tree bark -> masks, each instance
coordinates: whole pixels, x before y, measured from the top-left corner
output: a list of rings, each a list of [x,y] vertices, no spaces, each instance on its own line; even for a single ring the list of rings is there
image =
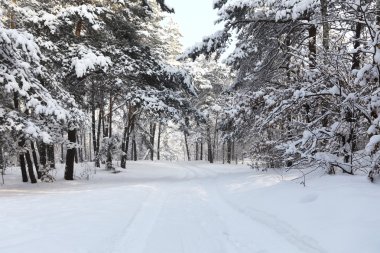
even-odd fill
[[[15,110],[19,110],[19,96],[18,92],[14,92],[13,94],[13,98],[14,108]]]
[[[79,148],[78,146],[79,153],[78,151],[79,157],[79,162],[83,163],[82,162],[84,161],[83,156],[83,136],[82,131],[79,135],[78,133],[78,144]]]
[[[2,179],[2,184],[4,184],[4,174],[6,166],[4,156],[3,147],[3,143],[0,143],[0,171]]]
[[[42,167],[45,167],[47,163],[46,152],[46,144],[44,142],[40,141],[38,145],[39,156],[40,158],[40,163]]]
[[[122,168],[126,168],[126,161],[128,157],[128,154],[130,139],[131,134],[134,129],[135,122],[134,124],[136,109],[130,105],[128,107],[127,121],[126,119],[123,135],[122,146],[122,150],[124,154],[121,157],[121,166]],[[133,148],[131,148],[131,160],[133,160]]]
[[[74,129],[68,131],[68,137],[69,145],[71,145],[72,146],[67,149],[66,159],[66,163],[64,179],[67,180],[74,180],[74,162],[76,150],[75,148],[76,140],[76,129]]]
[[[137,147],[135,137],[133,137],[132,141],[133,155],[133,160],[136,161],[137,161],[137,156],[138,158],[137,153]]]
[[[103,107],[101,107],[100,111],[99,109],[98,120],[98,126],[96,138],[96,149],[94,150],[95,160],[95,166],[99,168],[100,166],[100,153],[99,155],[100,147],[100,139],[102,124],[102,120],[104,125],[104,119],[102,119],[103,115]]]
[[[213,152],[213,162],[215,159],[216,149],[217,143],[216,145],[217,141],[218,131],[217,127],[218,123],[218,114],[217,112],[216,117],[214,131],[213,147],[212,154]]]
[[[23,150],[21,151],[20,152],[19,159],[21,171],[22,177],[22,181],[24,182],[28,182],[28,177],[26,167],[24,152],[25,139],[23,138],[22,137],[18,143],[19,148]]]
[[[31,181],[32,184],[37,183],[37,179],[36,179],[34,171],[33,164],[31,157],[30,152],[28,149],[25,154],[25,157],[27,164],[29,177]]]
[[[123,133],[122,146],[121,148],[123,153],[121,156],[121,168],[125,169],[126,167],[126,163],[128,152],[128,146],[129,144],[127,140],[128,139],[127,135],[128,131],[128,126],[125,126],[124,129]]]
[[[20,165],[22,176],[22,181],[24,182],[28,182],[28,177],[27,173],[25,160],[24,153],[23,153],[19,155],[19,159]]]
[[[231,164],[229,163],[231,163],[232,149],[232,143],[231,139],[228,139],[227,142],[227,163]]]
[[[223,164],[225,164],[225,141],[223,141],[222,150],[222,156]]]
[[[329,50],[330,38],[329,33],[330,35],[330,25],[329,25],[327,16],[328,14],[328,0],[321,0],[320,3],[321,3],[321,7],[322,23],[323,32],[322,37],[323,35],[322,41],[323,47],[326,51]]]
[[[207,145],[208,157],[208,161],[211,163],[213,163],[213,157],[212,148],[210,128],[211,127],[207,126]]]
[[[184,135],[185,145],[186,153],[188,161],[189,161],[191,160],[189,148],[188,144],[187,135],[186,131],[184,129]]]
[[[84,161],[88,161],[87,149],[86,140],[86,134],[85,131],[82,135],[81,141],[82,143],[83,156],[82,159]]]
[[[78,163],[78,148],[76,147],[75,150],[74,161],[77,165]],[[77,142],[78,140],[78,135],[76,138]]]
[[[159,122],[158,129],[157,147],[157,160],[160,160],[160,150],[161,136],[162,126],[161,122]]]
[[[76,37],[80,37],[82,28],[83,26],[83,21],[81,18],[77,23],[75,31],[75,35]]]
[[[33,141],[31,141],[31,145],[33,161],[36,169],[37,174],[37,178],[40,179],[41,179],[42,175],[37,157],[36,149]]]
[[[150,158],[153,162],[154,158],[154,143],[156,128],[156,123],[151,123],[150,126]]]
[[[231,157],[232,162],[234,159],[235,161],[235,141],[232,141]]]
[[[195,150],[195,159],[196,161],[199,160],[199,143],[200,142],[196,141]]]
[[[55,169],[56,168],[55,165],[55,158],[54,145],[52,144],[50,145],[48,145],[47,151],[48,159],[50,166],[51,169]]]
[[[203,158],[203,140],[201,137],[200,148],[200,159],[202,162]]]
[[[316,25],[311,25],[309,29],[309,63],[309,68],[311,69],[315,69],[316,67],[316,53],[317,49],[316,44],[316,40],[317,30]]]
[[[92,134],[90,131],[89,136],[89,160],[91,163],[92,159]]]
[[[96,112],[95,105],[93,105],[92,108],[92,118],[91,116],[92,122],[91,126],[92,134],[92,144],[93,142],[92,146],[95,157],[96,155],[97,148],[96,133]],[[95,103],[94,100],[93,103]]]
[[[109,145],[107,151],[107,159],[106,163],[108,171],[113,169],[112,162],[112,153],[113,147],[112,130],[112,126],[113,108],[113,102],[112,91],[110,94],[110,98],[109,115]]]
[[[60,160],[61,164],[65,163],[64,154],[64,145],[65,144],[61,143],[61,162]],[[62,132],[62,136],[63,138],[63,134]],[[46,151],[45,149],[45,153],[46,155]]]
[[[132,136],[131,149],[131,153],[130,160],[133,161],[134,159],[135,153],[134,155],[135,151],[135,146],[134,148],[135,143],[133,142],[133,138]]]

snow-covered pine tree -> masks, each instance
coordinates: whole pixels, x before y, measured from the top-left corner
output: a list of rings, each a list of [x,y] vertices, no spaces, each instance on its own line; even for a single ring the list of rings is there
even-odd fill
[[[372,168],[375,168],[378,160],[376,135],[378,126],[377,115],[377,93],[378,71],[376,42],[377,38],[376,11],[378,7],[375,1],[358,1],[332,2],[307,0],[291,1],[215,1],[214,6],[218,9],[219,21],[225,21],[224,29],[204,39],[202,43],[196,45],[185,52],[184,57],[194,58],[202,54],[210,56],[215,52],[217,56],[224,52],[234,33],[237,35],[236,49],[226,61],[238,71],[235,88],[236,104],[231,107],[239,108],[234,119],[239,122],[234,130],[240,136],[251,136],[251,153],[256,159],[263,160],[271,166],[298,165],[303,162],[323,165],[330,174],[337,170],[352,174],[366,165],[358,163],[362,156],[367,142],[366,152],[372,156]],[[277,157],[278,164],[265,159]]]

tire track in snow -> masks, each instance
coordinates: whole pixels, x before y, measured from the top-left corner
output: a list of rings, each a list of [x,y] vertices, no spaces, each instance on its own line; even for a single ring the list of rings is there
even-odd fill
[[[196,181],[192,187],[199,192],[201,190],[211,196],[203,202],[204,204],[203,209],[200,211],[204,213],[212,214],[208,220],[207,224],[212,221],[211,229],[219,228],[218,231],[210,231],[210,226],[201,222],[200,225],[205,234],[207,234],[211,237],[218,233],[220,237],[219,240],[220,244],[224,245],[224,249],[229,253],[244,253],[259,252],[256,247],[253,247],[252,243],[249,244],[241,241],[239,235],[235,235],[231,230],[231,227],[226,223],[226,218],[230,219],[234,222],[237,214],[239,216],[243,216],[232,209],[233,218],[225,213],[225,207],[219,208],[221,206],[219,202],[224,203],[221,201],[217,201],[220,199],[217,194],[204,184],[204,180],[209,180],[209,183],[214,183],[210,181],[213,181],[217,178],[218,174],[217,172],[208,170],[203,168],[198,168],[194,166],[182,165],[182,167],[194,174],[194,179]],[[244,234],[244,233],[240,231],[240,234]],[[225,238],[222,241],[221,238]]]
[[[226,205],[255,222],[265,226],[277,233],[279,235],[286,239],[289,243],[293,245],[303,252],[314,253],[326,253],[327,251],[320,246],[316,240],[309,236],[301,234],[298,230],[288,223],[280,219],[276,216],[262,210],[256,209],[249,209],[249,211],[239,207],[220,193],[221,189],[219,188],[221,187],[213,186],[218,188],[214,190],[221,201],[223,201]]]
[[[256,209],[251,209],[248,211],[238,207],[232,202],[228,200],[220,193],[221,189],[216,186],[216,177],[212,177],[211,173],[204,173],[204,171],[201,173],[209,177],[199,181],[206,190],[216,198],[214,200],[218,206],[222,206],[221,210],[226,210],[237,218],[242,215],[254,223],[262,225],[270,229],[283,238],[290,244],[297,248],[302,252],[313,253],[326,253],[327,251],[320,247],[316,240],[308,236],[302,234],[291,225],[272,214]],[[194,166],[184,166],[191,171],[195,174],[198,174],[201,169]],[[235,240],[237,245],[242,245],[235,238]],[[229,239],[232,239],[233,235],[229,235]],[[207,184],[204,180],[208,180]]]
[[[152,188],[146,199],[144,200],[125,226],[121,233],[119,233],[116,239],[113,247],[109,252],[116,253],[124,253],[128,252],[135,253],[140,253],[144,252],[145,245],[153,228],[162,209],[163,204],[165,201],[165,194],[161,191],[156,188]]]

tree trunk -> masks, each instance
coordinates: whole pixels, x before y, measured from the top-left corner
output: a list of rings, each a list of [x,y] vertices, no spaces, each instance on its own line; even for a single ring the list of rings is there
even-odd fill
[[[380,25],[380,0],[376,0],[376,24],[379,25]]]
[[[92,134],[90,131],[89,136],[89,160],[91,163],[92,159]]]
[[[3,144],[1,142],[0,145],[0,171],[2,179],[2,184],[4,184],[4,174],[6,166],[4,156],[3,148]]]
[[[223,141],[222,150],[222,156],[223,164],[225,164],[225,141]]]
[[[156,123],[151,123],[150,126],[150,158],[153,162],[154,158],[154,143],[156,127]]]
[[[94,155],[96,161],[97,140],[96,142],[96,114],[95,105],[93,105],[91,109],[91,123],[92,141],[92,148],[94,151]],[[91,156],[91,151],[90,154]],[[97,167],[96,164],[95,166]]]
[[[212,148],[211,137],[210,128],[211,127],[207,126],[207,141],[208,161],[211,163],[213,163],[213,157]]]
[[[316,40],[317,30],[316,25],[310,25],[309,30],[309,63],[309,68],[311,69],[315,69],[316,67],[316,49],[317,51],[316,44]]]
[[[33,141],[31,141],[31,145],[32,153],[33,160],[37,173],[38,180],[39,179],[41,179],[42,175],[37,157],[36,149]]]
[[[82,157],[82,161],[84,158],[84,161],[88,161],[87,147],[86,142],[86,134],[85,131],[82,135],[81,141],[82,143],[83,156],[85,157]]]
[[[100,153],[99,155],[100,147],[100,139],[102,124],[102,120],[104,125],[104,119],[102,119],[103,115],[103,107],[101,107],[100,111],[99,109],[98,120],[98,126],[96,138],[96,149],[94,149],[95,159],[95,166],[99,168],[100,166]]]
[[[14,92],[13,94],[13,98],[14,108],[15,110],[19,110],[19,96],[18,92]]]
[[[94,155],[96,156],[97,149],[96,132],[96,112],[95,105],[93,105],[92,108],[92,118],[91,116],[92,122],[91,126],[92,134],[92,143]],[[91,152],[90,153],[91,155]]]
[[[136,161],[137,161],[137,147],[135,138],[134,137],[132,141],[133,147],[133,160]]]
[[[323,35],[322,41],[323,47],[326,51],[329,50],[330,38],[329,33],[330,35],[330,25],[329,25],[327,16],[328,14],[328,0],[322,0],[320,1],[321,5],[321,9],[322,21],[323,32],[322,37]]]
[[[126,125],[124,129],[122,145],[122,150],[124,153],[121,158],[121,167],[124,168],[126,167],[126,161],[128,158],[129,142],[130,144],[131,134],[134,132],[136,115],[137,109],[129,104],[128,108],[128,112]],[[134,153],[133,147],[131,147],[131,160],[133,160],[133,151]]]
[[[113,108],[113,102],[112,91],[110,94],[110,98],[109,115],[109,146],[107,150],[107,158],[106,165],[108,170],[112,170],[114,169],[112,165],[112,153],[113,147],[112,130],[112,126]]]
[[[78,163],[78,148],[76,147],[75,150],[74,161],[77,165]],[[77,142],[78,140],[78,135],[76,138]]]
[[[135,146],[134,148],[135,143],[133,142],[133,138],[132,136],[131,149],[131,153],[130,160],[133,161],[134,161],[135,151]]]
[[[127,129],[127,134],[125,142],[125,146],[124,150],[125,154],[124,161],[124,167],[121,168],[125,168],[126,164],[127,156],[129,150],[130,140],[130,131],[131,130]]]
[[[128,149],[128,144],[129,146],[127,134],[128,132],[128,126],[125,126],[123,132],[122,147],[121,147],[123,154],[121,156],[121,168],[125,169],[126,168],[126,164]]]
[[[28,170],[30,181],[31,179],[31,183],[37,183],[37,179],[36,179],[34,171],[33,164],[31,157],[30,152],[28,149],[25,154],[25,158],[27,163]]]
[[[43,168],[46,166],[47,162],[46,154],[47,156],[46,150],[47,148],[45,143],[41,141],[38,144],[38,148],[40,160],[40,163]]]
[[[84,159],[83,158],[83,148],[82,135],[83,137],[82,133],[81,133],[77,135],[78,151],[78,159],[80,163],[83,163]]]
[[[27,173],[25,160],[24,153],[22,153],[19,155],[20,169],[21,167],[22,181],[24,182],[28,182],[28,177]]]
[[[227,142],[227,163],[231,164],[229,163],[231,163],[232,149],[232,143],[231,139],[228,139]]]
[[[48,145],[47,152],[48,159],[50,166],[51,169],[55,169],[56,168],[55,165],[55,160],[54,145],[52,144],[50,145]]]
[[[102,112],[103,120],[102,119],[103,127],[103,138],[105,138],[109,137],[108,135],[109,131],[108,126],[108,117],[104,115],[104,111]]]
[[[217,143],[216,145],[217,141],[218,131],[217,127],[218,123],[218,112],[216,115],[215,125],[214,132],[213,147],[212,154],[213,152],[213,162],[215,159],[216,149]]]
[[[76,150],[75,148],[76,140],[76,129],[74,129],[68,131],[68,136],[69,146],[67,150],[66,159],[66,163],[64,179],[67,180],[74,180],[74,162]]]
[[[161,136],[162,126],[161,121],[158,126],[158,131],[157,146],[157,160],[160,160],[160,148]]]
[[[60,161],[62,165],[65,161],[64,156],[64,145],[65,144],[61,143],[61,161]],[[46,154],[46,146],[45,148],[45,156]],[[62,139],[64,136],[62,132],[62,134]]]
[[[199,143],[200,142],[196,141],[195,150],[195,159],[196,161],[199,160],[199,153],[198,155],[199,151]]]
[[[22,177],[22,181],[24,182],[28,182],[28,177],[26,167],[24,152],[25,139],[22,137],[18,143],[19,148],[23,150],[20,151],[19,159],[21,171]]]
[[[109,137],[112,137],[112,128],[113,112],[113,101],[112,90],[110,94],[110,99],[109,114]]]
[[[235,141],[232,141],[232,146],[231,155],[231,159],[232,161],[235,160]]]
[[[81,164],[82,160],[82,154],[81,139],[81,135],[79,132],[77,135],[77,160],[76,162],[78,163],[80,162]]]
[[[83,21],[84,20],[80,19],[77,24],[76,27],[75,31],[75,35],[76,37],[80,37],[82,28],[83,26]]]
[[[203,140],[201,137],[200,148],[200,159],[202,162],[203,158]]]
[[[188,144],[187,135],[186,131],[184,131],[184,135],[185,145],[186,153],[188,161],[189,161],[191,160],[189,148]]]
[[[357,21],[355,31],[354,45],[354,49],[356,49],[360,47],[360,39],[362,27],[362,25],[359,21],[358,23]],[[351,69],[360,69],[360,54],[359,52],[355,52],[353,55],[352,61],[352,65]]]

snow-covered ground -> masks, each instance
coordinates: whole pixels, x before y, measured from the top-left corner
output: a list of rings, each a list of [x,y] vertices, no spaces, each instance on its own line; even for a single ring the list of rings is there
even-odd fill
[[[93,175],[89,166],[85,166],[87,173],[77,173],[85,177],[89,175],[90,180],[78,180],[71,182],[60,180],[52,184],[42,183],[35,185],[19,183],[20,177],[16,169],[10,170],[5,178],[5,185],[0,186],[0,252],[18,252],[93,253],[97,252],[144,253],[301,253],[380,253],[380,184],[369,184],[364,176],[314,176],[307,181],[306,187],[300,185],[295,172],[281,175],[278,171],[256,172],[243,165],[214,165],[198,162],[143,162],[129,163],[129,168],[117,174],[100,171]]]

